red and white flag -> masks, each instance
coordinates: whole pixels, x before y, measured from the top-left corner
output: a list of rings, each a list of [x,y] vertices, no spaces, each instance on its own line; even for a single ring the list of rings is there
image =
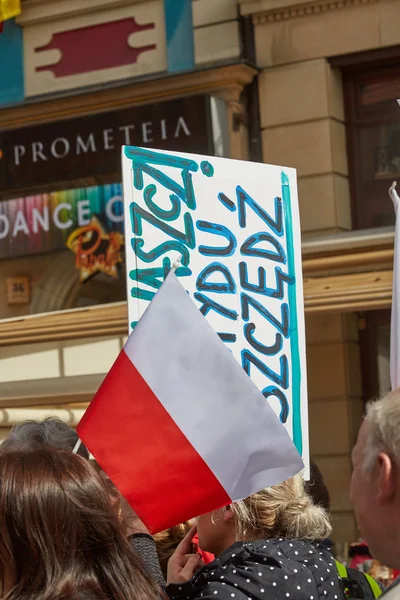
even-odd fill
[[[291,477],[303,469],[303,463],[287,432],[266,400],[200,312],[174,274],[170,273],[135,328],[76,429],[82,441],[149,529],[154,533],[247,496]]]

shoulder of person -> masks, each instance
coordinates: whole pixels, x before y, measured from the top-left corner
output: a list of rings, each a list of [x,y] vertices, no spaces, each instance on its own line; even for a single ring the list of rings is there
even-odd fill
[[[398,585],[396,590],[396,588],[391,588],[389,589],[381,596],[382,600],[399,600],[400,596],[400,590]]]
[[[392,583],[390,587],[388,587],[381,597],[384,600],[399,600],[400,598],[400,577],[393,583]]]
[[[180,600],[196,598],[202,600],[217,599],[256,600],[266,600],[272,597],[277,599],[316,600],[329,597],[341,600],[343,596],[333,556],[326,550],[303,541],[278,539],[235,544],[219,556],[214,562],[200,570],[189,583],[178,586],[168,586],[167,591],[172,600]]]

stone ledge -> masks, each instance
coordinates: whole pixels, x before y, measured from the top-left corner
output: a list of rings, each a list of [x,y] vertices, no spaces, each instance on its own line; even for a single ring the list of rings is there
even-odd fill
[[[391,307],[392,289],[392,270],[352,274],[338,276],[304,279],[304,302],[306,314],[314,313],[351,312],[378,309],[385,309]]]
[[[144,2],[142,0],[44,0],[23,0],[22,5],[22,11],[19,17],[17,17],[17,22],[23,26],[47,22],[61,18],[68,18],[94,12],[105,11],[131,5],[134,3]]]
[[[356,6],[372,4],[378,2],[378,0],[315,0],[311,2],[304,2],[304,0],[287,0],[282,2],[282,0],[239,0],[242,15],[253,15],[253,21],[256,25],[271,22],[292,19],[299,17],[317,15],[322,13]]]
[[[198,94],[214,94],[228,101],[238,101],[245,86],[250,84],[257,73],[256,69],[243,63],[229,65],[212,68],[203,68],[183,74],[164,76],[155,76],[141,80],[134,80],[127,82],[118,82],[114,85],[106,88],[102,87],[97,87],[73,93],[36,98],[21,105],[0,109],[0,129],[4,130],[47,122],[52,122],[77,116],[98,113],[158,102]]]
[[[0,347],[54,341],[58,341],[109,336],[124,336],[128,334],[127,303],[119,303],[75,310],[44,314],[0,321]],[[307,276],[304,280],[304,302],[306,314],[314,313],[351,312],[362,310],[389,308],[391,304],[392,288],[392,270],[378,270],[366,273],[353,273],[342,275],[315,277]]]
[[[105,374],[92,375],[64,377],[36,380],[22,380],[14,382],[6,382],[2,383],[2,394],[0,400],[0,426],[5,423],[4,414],[1,414],[2,409],[7,411],[10,407],[32,407],[36,408],[40,407],[43,409],[51,407],[52,412],[55,408],[66,410],[77,408],[84,408],[91,400],[104,379]],[[7,422],[10,427],[13,423],[10,418]]]

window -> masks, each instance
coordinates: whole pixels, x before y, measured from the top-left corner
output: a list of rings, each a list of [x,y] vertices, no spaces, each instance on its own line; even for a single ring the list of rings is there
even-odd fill
[[[400,180],[400,107],[397,101],[400,97],[400,62],[398,56],[392,65],[386,59],[386,64],[376,60],[368,65],[365,58],[363,62],[343,68],[348,144],[353,206],[353,228],[360,229],[394,225],[394,210],[387,191],[395,179]]]
[[[228,111],[225,101],[204,94],[103,112],[79,115],[72,118],[0,132],[0,146],[2,153],[0,164],[0,320],[24,315],[110,303],[126,300],[126,274],[124,260],[123,198],[121,164],[121,146],[132,144],[175,151],[205,154],[229,155]],[[2,289],[10,290],[4,300],[1,295]],[[19,291],[21,276],[26,286]]]

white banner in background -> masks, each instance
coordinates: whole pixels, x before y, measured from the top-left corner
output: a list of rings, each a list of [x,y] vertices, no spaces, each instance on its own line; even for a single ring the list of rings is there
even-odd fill
[[[176,274],[203,314],[268,400],[290,434],[306,465],[309,459],[304,317],[300,232],[296,175],[295,169],[241,161],[132,147],[123,147],[123,164],[129,320],[132,328],[142,315],[173,264],[180,261]]]
[[[399,334],[400,316],[400,214],[399,209],[400,203],[400,199],[396,190],[397,184],[395,180],[389,190],[389,194],[393,202],[395,213],[395,231],[394,252],[393,273],[392,296],[391,319],[390,354],[390,374],[392,391],[396,389],[400,386],[400,338]]]

